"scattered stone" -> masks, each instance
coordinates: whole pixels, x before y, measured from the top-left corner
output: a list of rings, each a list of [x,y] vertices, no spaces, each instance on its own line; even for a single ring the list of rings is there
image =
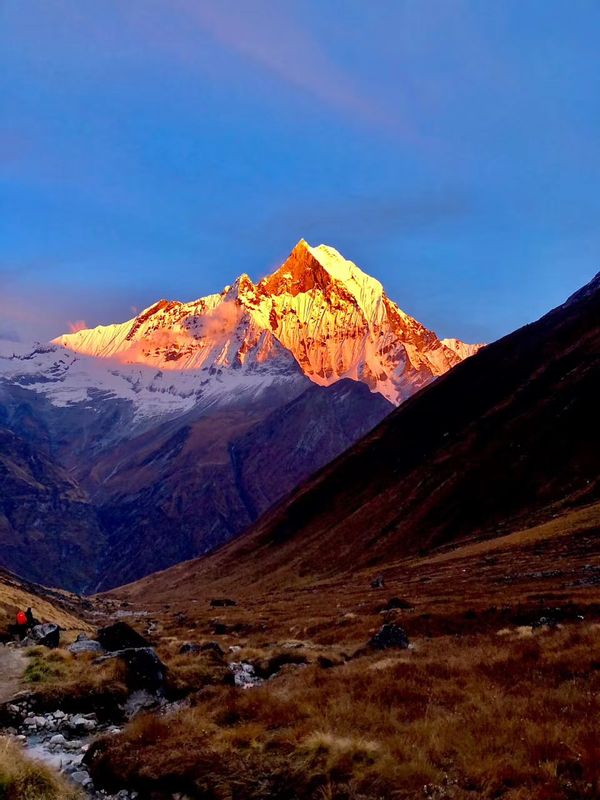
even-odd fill
[[[254,667],[252,664],[244,662],[232,662],[229,666],[234,675],[234,682],[236,686],[243,688],[249,688],[263,682],[261,678],[257,675]]]
[[[371,639],[368,644],[370,648],[378,650],[397,648],[402,649],[408,648],[409,644],[408,636],[403,628],[393,623],[389,623],[383,625],[377,633]]]
[[[133,718],[142,711],[145,711],[157,707],[157,698],[155,694],[151,694],[145,690],[136,690],[131,693],[125,704],[124,709],[128,718]],[[119,732],[118,728],[116,732]]]
[[[93,719],[88,718],[81,715],[76,715],[70,720],[69,727],[73,730],[79,732],[91,732],[97,728],[97,722]]]
[[[76,783],[82,786],[88,786],[92,782],[90,777],[88,773],[82,770],[71,773],[70,778]]]

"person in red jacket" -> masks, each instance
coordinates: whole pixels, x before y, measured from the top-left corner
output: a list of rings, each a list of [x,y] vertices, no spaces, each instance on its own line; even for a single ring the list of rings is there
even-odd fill
[[[16,615],[16,631],[20,639],[24,638],[27,632],[28,625],[28,621],[25,612],[19,609]]]

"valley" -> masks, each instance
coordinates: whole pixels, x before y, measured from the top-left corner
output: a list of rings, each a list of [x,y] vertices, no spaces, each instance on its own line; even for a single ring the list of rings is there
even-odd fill
[[[109,588],[205,553],[237,537],[265,511],[373,428],[399,403],[481,348],[452,339],[448,345],[389,300],[380,284],[330,246],[311,247],[302,239],[279,268],[255,285],[245,274],[221,292],[187,304],[162,300],[127,322],[65,334],[47,345],[0,342],[0,490],[0,563],[28,578],[87,593]]]
[[[329,387],[313,386],[262,420],[219,409],[205,421],[188,419],[185,430],[167,421],[159,440],[134,439],[89,473],[109,497],[116,460],[132,488],[155,473],[176,499],[178,483],[168,486],[170,455],[179,456],[172,476],[193,487],[193,472],[181,471],[187,447],[193,460],[202,445],[210,453],[212,469],[232,458],[238,481],[245,481],[256,520],[244,534],[193,560],[175,550],[176,565],[146,576],[153,562],[143,562],[141,579],[84,597],[26,582],[10,572],[0,575],[0,600],[8,621],[16,608],[31,604],[42,618],[63,628],[58,648],[16,647],[8,635],[0,724],[25,747],[23,752],[63,770],[63,785],[87,798],[289,800],[399,798],[543,800],[594,800],[600,790],[595,725],[599,715],[600,571],[598,560],[600,509],[595,388],[600,356],[598,276],[555,310],[470,357],[391,412],[380,396],[380,424],[368,422],[374,396],[364,384],[342,379]],[[142,544],[123,530],[116,539],[123,566],[113,557],[114,574],[133,575]],[[43,490],[45,464],[14,448],[7,453],[37,476],[32,491]],[[319,453],[328,464],[303,473],[307,453]],[[360,419],[364,437],[348,448],[347,433]],[[236,437],[224,450],[216,414]],[[153,547],[163,554],[171,544],[153,534]],[[274,504],[270,503],[284,474],[289,484]]]
[[[590,1],[314,2],[310,0],[64,0],[0,2],[0,413],[0,800],[600,800],[600,146],[600,4]]]
[[[151,640],[168,673],[163,695],[123,728],[127,692],[111,673],[96,673],[93,681],[83,677],[96,655],[74,656],[62,650],[37,657],[62,665],[57,676],[19,686],[20,698],[29,697],[36,714],[65,708],[68,713],[111,717],[100,725],[98,741],[85,759],[97,787],[112,796],[217,798],[233,790],[245,797],[312,797],[325,789],[339,797],[394,793],[400,797],[595,796],[594,720],[598,717],[597,655],[600,638],[600,579],[594,557],[600,532],[600,510],[597,504],[495,540],[468,542],[423,555],[390,560],[383,569],[364,569],[335,578],[290,577],[279,588],[240,584],[233,574],[211,582],[179,582],[177,570],[91,599],[80,610],[93,637],[96,625],[124,619]],[[400,625],[409,637],[409,649],[377,649],[367,646],[382,625]],[[232,685],[232,671],[240,662],[264,679],[249,688]],[[68,675],[80,675],[75,693]],[[102,735],[102,725],[123,730]]]

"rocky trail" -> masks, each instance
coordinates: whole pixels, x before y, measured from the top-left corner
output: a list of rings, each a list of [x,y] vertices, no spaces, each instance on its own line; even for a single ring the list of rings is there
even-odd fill
[[[25,668],[25,659],[22,652],[10,647],[0,647],[0,703],[6,702],[12,699],[19,690],[21,678]]]

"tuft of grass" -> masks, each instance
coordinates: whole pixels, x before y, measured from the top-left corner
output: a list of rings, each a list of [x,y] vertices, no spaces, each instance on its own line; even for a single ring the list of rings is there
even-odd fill
[[[29,661],[23,675],[24,682],[35,684],[53,682],[59,682],[65,679],[68,674],[68,659],[67,654],[57,650],[53,651],[46,651],[42,648],[35,648],[27,653]]]
[[[5,737],[0,737],[0,799],[5,800],[83,800],[82,796],[76,789],[69,786],[59,775],[43,765],[26,758],[20,748]]]

